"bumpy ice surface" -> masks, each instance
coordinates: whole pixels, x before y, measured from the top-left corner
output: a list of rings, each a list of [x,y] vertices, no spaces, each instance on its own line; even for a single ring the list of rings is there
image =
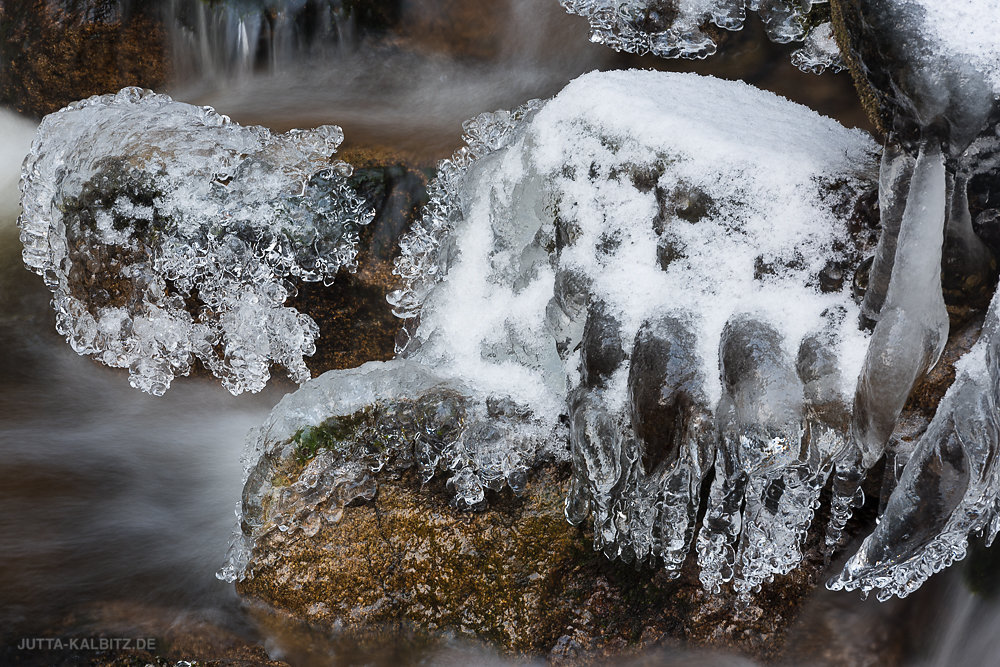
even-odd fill
[[[995,188],[1000,169],[997,116],[1000,105],[997,71],[1000,53],[992,36],[1000,26],[1000,8],[993,2],[966,0],[939,4],[928,0],[897,0],[852,4],[853,23],[869,31],[853,45],[868,71],[874,72],[871,83],[894,113],[895,138],[886,145],[880,172],[880,192],[882,232],[862,310],[875,325],[871,345],[860,379],[851,432],[870,461],[884,450],[897,416],[916,378],[935,362],[948,333],[949,321],[942,294],[942,258],[948,280],[969,287],[990,286],[996,267],[994,255],[976,234],[970,210],[970,196],[979,197],[979,228],[991,234],[996,224],[996,204],[981,193]],[[927,430],[917,442],[875,531],[829,587],[877,591],[879,599],[910,594],[934,573],[964,557],[970,532],[982,532],[990,543],[997,533],[998,484],[994,462],[999,446],[996,403],[1000,393],[996,372],[997,300],[995,295],[977,346],[957,365],[958,375]]]
[[[587,18],[592,28],[591,40],[618,50],[640,54],[651,53],[662,57],[704,58],[715,53],[717,45],[705,25],[732,31],[743,29],[749,11],[758,11],[770,39],[779,43],[805,41],[804,46],[793,54],[793,62],[803,70],[819,73],[831,66],[835,70],[844,68],[839,52],[832,38],[830,23],[809,17],[815,6],[826,6],[826,0],[678,0],[672,3],[661,0],[558,0],[567,11]]]
[[[310,376],[302,357],[313,353],[318,327],[309,317],[283,305],[296,280],[332,282],[340,267],[353,267],[359,226],[368,223],[373,214],[345,181],[351,167],[331,157],[344,136],[334,125],[276,135],[261,127],[242,127],[210,109],[176,102],[163,95],[128,87],[119,93],[80,101],[44,119],[23,168],[21,232],[26,266],[43,276],[53,294],[57,328],[79,353],[93,355],[109,366],[129,368],[132,386],[161,395],[176,375],[186,375],[197,358],[232,392],[259,391],[268,380],[271,364],[283,365],[293,379],[302,383]]]
[[[938,51],[969,61],[989,78],[995,92],[1000,93],[1000,42],[996,37],[1000,24],[1000,5],[990,0],[950,0],[944,3],[933,0],[895,0],[904,13],[911,11],[918,15],[923,14],[924,33]]]
[[[658,561],[675,573],[692,540],[702,478],[715,464],[717,484],[698,545],[705,586],[714,590],[735,576],[741,592],[794,567],[821,486],[837,462],[848,457],[844,415],[868,342],[857,329],[857,311],[847,279],[859,258],[845,224],[857,195],[871,185],[875,148],[865,135],[748,85],[689,75],[620,71],[582,76],[549,102],[479,116],[466,124],[466,147],[442,164],[425,217],[403,241],[397,269],[405,285],[389,298],[410,334],[398,361],[325,374],[276,409],[264,431],[252,440],[243,510],[246,536],[275,528],[274,518],[261,518],[259,470],[281,469],[301,444],[293,431],[343,420],[356,424],[363,405],[382,411],[445,390],[463,398],[463,426],[443,439],[461,447],[404,442],[405,459],[446,473],[460,503],[474,504],[504,479],[516,487],[526,468],[542,460],[572,460],[575,475],[566,513],[575,522],[593,514],[596,546],[613,557]],[[321,451],[349,451],[359,439],[352,434],[333,437]],[[224,576],[238,576],[246,555],[243,537]],[[307,391],[333,395],[343,391],[349,406],[311,399]],[[289,492],[287,508],[309,508]],[[278,529],[292,530],[284,511]]]

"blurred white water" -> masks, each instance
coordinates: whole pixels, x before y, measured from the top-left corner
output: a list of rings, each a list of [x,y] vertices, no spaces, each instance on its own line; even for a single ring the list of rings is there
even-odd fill
[[[55,332],[49,294],[39,278],[24,269],[15,221],[18,210],[17,182],[36,124],[0,109],[0,462],[0,648],[18,637],[45,631],[71,611],[119,601],[173,610],[168,614],[197,611],[223,624],[238,625],[235,593],[212,576],[225,550],[240,489],[242,441],[248,429],[261,421],[277,398],[276,392],[238,401],[212,382],[190,380],[173,396],[157,400],[129,387],[127,377],[76,355]]]
[[[0,109],[0,230],[6,231],[16,218],[19,211],[18,200],[18,185],[22,162],[29,149],[37,125],[9,110]]]
[[[419,20],[429,25],[449,19],[444,13],[450,4],[408,0],[401,5],[401,34],[377,46],[356,39],[350,20],[336,20],[331,34],[306,37],[281,11],[272,22],[262,25],[260,14],[224,7],[208,10],[199,2],[176,0],[170,5],[176,81],[170,93],[178,100],[213,106],[240,122],[262,124],[279,130],[333,123],[345,128],[346,145],[387,146],[442,158],[458,145],[463,121],[483,111],[517,106],[527,99],[551,96],[573,77],[592,69],[609,67],[618,58],[614,52],[586,40],[586,23],[563,12],[557,2],[544,0],[496,0],[497,5],[481,12],[486,17],[502,17],[503,23],[489,25],[482,16],[475,18],[488,26],[488,58],[463,52],[480,48],[450,45],[447,34],[439,39],[407,36],[407,25]],[[481,26],[471,27],[473,41]]]

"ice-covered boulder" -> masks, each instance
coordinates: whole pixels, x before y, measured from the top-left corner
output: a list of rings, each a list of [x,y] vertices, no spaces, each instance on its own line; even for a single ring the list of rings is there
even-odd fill
[[[285,367],[293,379],[301,383],[310,377],[302,357],[312,353],[318,330],[311,318],[283,305],[297,280],[331,283],[339,269],[353,267],[359,228],[371,221],[372,211],[346,182],[352,168],[333,157],[344,136],[334,125],[276,135],[261,127],[241,127],[211,109],[175,102],[168,97],[129,87],[119,93],[80,101],[43,120],[23,169],[21,235],[25,265],[40,274],[53,292],[57,327],[79,353],[92,355],[109,366],[129,368],[133,386],[161,395],[176,375],[186,375],[196,358],[235,393],[262,389],[274,364]]]
[[[397,269],[404,286],[390,297],[409,334],[395,363],[324,375],[284,401],[255,438],[247,464],[250,478],[292,459],[302,432],[379,405],[421,400],[435,386],[452,387],[469,412],[441,457],[402,456],[403,461],[443,475],[460,505],[478,505],[487,489],[522,485],[525,473],[541,461],[570,462],[574,473],[566,513],[576,523],[593,513],[595,545],[610,556],[659,564],[675,574],[692,539],[701,481],[714,464],[717,479],[699,547],[705,586],[713,590],[735,576],[744,593],[796,565],[820,488],[838,461],[851,460],[844,418],[868,339],[858,328],[851,279],[864,251],[865,235],[850,226],[855,204],[873,185],[876,149],[866,135],[745,84],[689,75],[632,71],[585,75],[549,101],[477,117],[466,125],[467,146],[441,165],[424,219],[403,241]],[[277,526],[272,516],[243,525],[247,538],[284,526],[290,533],[311,522],[311,509]],[[259,515],[263,487],[254,480],[243,499],[244,516]],[[226,576],[237,577],[247,552],[238,550]],[[390,436],[416,432],[386,424]],[[369,475],[382,466],[366,465],[358,474]],[[739,529],[744,500],[747,530]],[[433,384],[411,385],[429,374]]]

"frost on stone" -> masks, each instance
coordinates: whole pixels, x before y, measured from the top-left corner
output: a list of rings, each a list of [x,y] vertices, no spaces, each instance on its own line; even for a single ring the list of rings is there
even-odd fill
[[[796,566],[820,488],[845,453],[846,414],[867,343],[846,276],[860,263],[862,250],[847,231],[847,212],[872,182],[876,155],[869,138],[790,102],[743,84],[690,75],[632,71],[585,75],[547,103],[533,103],[513,113],[484,114],[466,124],[468,147],[444,164],[424,218],[403,242],[397,269],[405,284],[390,300],[411,325],[398,364],[399,381],[425,367],[490,418],[465,427],[465,450],[481,452],[460,471],[444,456],[452,490],[466,503],[482,497],[461,490],[481,488],[514,460],[526,470],[539,460],[570,460],[573,472],[566,516],[575,524],[592,518],[596,548],[617,559],[658,563],[675,574],[695,540],[701,485],[714,463],[718,484],[697,541],[707,588],[715,589],[735,575],[742,592]],[[361,391],[358,406],[377,402],[343,372],[333,372],[303,387],[342,385],[345,392]],[[293,420],[281,436],[324,420],[326,413]],[[427,390],[414,386],[404,396],[416,401]],[[490,411],[504,405],[501,419]]]
[[[667,58],[704,58],[717,52],[718,29],[737,31],[744,27],[748,12],[758,11],[770,40],[780,43],[805,41],[805,45],[793,54],[793,62],[801,69],[818,73],[830,67],[835,71],[843,68],[838,49],[833,39],[826,0],[558,0],[568,12],[585,17],[591,25],[591,40],[617,50],[642,55],[648,53]]]
[[[339,268],[353,269],[359,226],[369,223],[372,213],[345,181],[351,167],[332,158],[343,134],[335,125],[274,135],[262,127],[242,127],[210,109],[174,102],[168,97],[130,87],[123,91],[78,102],[44,119],[23,169],[21,235],[25,265],[41,275],[53,293],[57,327],[78,353],[92,355],[109,366],[129,368],[132,386],[161,395],[175,376],[188,374],[196,358],[234,394],[263,389],[273,365],[283,366],[294,380],[302,383],[310,376],[302,357],[312,354],[319,329],[309,317],[283,305],[298,280],[332,282]]]

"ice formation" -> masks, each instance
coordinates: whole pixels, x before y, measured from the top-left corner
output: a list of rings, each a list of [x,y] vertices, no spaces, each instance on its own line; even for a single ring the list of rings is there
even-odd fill
[[[965,557],[970,534],[980,533],[990,545],[1000,530],[1000,474],[996,454],[1000,446],[1000,406],[997,401],[1000,378],[1000,326],[997,321],[998,299],[995,295],[982,335],[975,346],[957,365],[957,377],[911,456],[874,532],[848,562],[841,574],[828,584],[833,589],[862,590],[864,595],[875,589],[881,601],[894,595],[904,597],[914,591],[930,576]]]
[[[343,137],[336,125],[276,135],[261,127],[241,127],[209,108],[174,102],[167,96],[129,87],[115,95],[95,96],[44,118],[23,169],[21,232],[25,265],[41,275],[53,293],[57,327],[78,353],[92,355],[109,366],[129,368],[132,386],[161,395],[175,376],[187,374],[196,358],[232,392],[259,391],[267,382],[272,364],[283,366],[300,383],[310,378],[302,356],[312,354],[318,327],[309,317],[283,305],[296,280],[331,282],[339,269],[353,267],[358,229],[372,218],[367,205],[345,182],[351,167],[332,158]]]
[[[843,71],[846,67],[833,34],[833,26],[829,21],[813,27],[805,37],[803,46],[792,53],[791,59],[793,64],[801,70],[817,74],[821,74],[828,69],[833,72]]]
[[[758,11],[770,40],[780,43],[805,41],[805,45],[793,54],[793,62],[803,70],[819,73],[831,66],[835,70],[844,68],[833,37],[827,9],[827,0],[679,0],[671,2],[663,0],[558,0],[567,11],[587,18],[592,28],[591,40],[618,50],[641,54],[651,53],[666,58],[704,58],[715,53],[717,46],[712,27],[735,31],[743,29],[749,11]]]
[[[916,380],[936,363],[948,334],[949,323],[942,292],[980,290],[995,278],[996,260],[975,231],[994,228],[1000,215],[992,190],[1000,172],[1000,44],[1000,4],[989,0],[838,0],[832,7],[870,104],[880,114],[888,132],[879,175],[879,204],[882,230],[861,309],[861,321],[874,332],[850,402],[819,400],[827,420],[837,425],[822,429],[825,450],[847,452],[834,462],[833,498],[826,545],[834,548],[853,505],[860,501],[860,483],[867,470],[889,450],[901,465],[907,461],[904,451],[893,452],[895,424]],[[989,541],[996,535],[999,482],[991,477],[997,442],[996,402],[1000,393],[990,355],[996,334],[996,302],[980,344],[963,363],[964,369],[905,468],[877,529],[830,587],[879,591],[880,598],[911,593],[929,576],[964,555],[969,530],[986,530]],[[796,66],[809,71],[843,67],[831,24],[812,12],[815,2],[695,0],[667,3],[651,0],[559,0],[568,11],[588,17],[595,40],[620,50],[674,57],[705,57],[716,50],[709,24],[728,29],[741,29],[747,10],[758,10],[772,39],[781,42],[804,40],[806,45],[792,55]],[[730,575],[733,556],[723,545],[743,535],[740,548],[745,555],[763,546],[786,555],[769,562],[779,572],[798,555],[767,527],[808,525],[806,514],[788,515],[773,501],[763,522],[752,518],[761,512],[758,502],[746,499],[742,518],[738,510],[742,497],[759,498],[761,490],[735,472],[744,463],[737,457],[715,461],[727,473],[712,488],[713,505],[705,520],[716,528],[698,536],[704,580],[709,587]],[[779,385],[788,384],[787,361],[761,348],[753,370]],[[758,335],[774,337],[763,322],[744,322],[723,333],[722,376],[727,378],[726,352],[729,339],[740,341],[740,327],[758,327]],[[781,497],[811,488],[822,481],[807,476],[781,482]],[[732,423],[740,424],[738,400],[732,408],[720,402],[722,439]],[[741,423],[772,430],[775,414],[750,414]],[[727,391],[767,393],[768,382],[757,387],[727,384]],[[979,213],[974,225],[969,193],[977,194]],[[844,365],[825,361],[818,368],[837,369],[843,379]],[[737,588],[753,586],[757,580],[746,576]],[[597,434],[596,422],[583,421]]]
[[[851,434],[871,466],[889,442],[897,416],[917,377],[936,360],[950,326],[942,294],[942,258],[947,277],[968,287],[983,284],[995,275],[994,256],[974,232],[969,197],[973,181],[992,189],[1000,176],[998,126],[1000,91],[995,71],[1000,54],[994,41],[984,39],[983,27],[1000,28],[1000,10],[995,3],[969,0],[945,4],[921,0],[897,0],[893,2],[859,2],[844,6],[844,22],[852,32],[854,56],[869,74],[867,83],[889,118],[892,131],[884,151],[880,177],[881,236],[861,312],[875,327],[859,383]],[[995,297],[979,342],[957,366],[959,375],[909,459],[876,529],[829,587],[876,591],[879,598],[908,595],[932,574],[964,557],[970,531],[986,531],[988,542],[996,536],[999,484],[992,465],[999,444],[997,436],[997,302]],[[982,219],[995,220],[996,204],[987,197],[980,201]]]
[[[796,566],[821,486],[839,461],[854,459],[845,434],[849,403],[867,344],[847,279],[862,257],[846,223],[855,201],[874,181],[875,147],[865,135],[748,85],[692,75],[632,71],[585,75],[548,102],[532,102],[515,111],[484,114],[466,123],[466,147],[441,165],[424,218],[403,241],[397,269],[404,286],[389,297],[410,332],[396,361],[323,375],[280,404],[250,447],[243,530],[223,577],[239,577],[254,536],[271,529],[312,529],[314,514],[343,500],[312,502],[290,477],[287,491],[272,490],[275,469],[305,470],[291,461],[303,431],[370,410],[417,410],[426,402],[465,407],[464,423],[443,438],[462,447],[422,442],[424,428],[384,427],[401,463],[445,471],[458,502],[471,505],[483,499],[483,488],[516,481],[538,460],[570,461],[574,472],[566,516],[575,523],[593,516],[595,547],[616,558],[660,563],[675,574],[694,540],[702,480],[715,465],[716,481],[697,543],[704,584],[713,591],[732,578],[742,593]],[[342,450],[359,441],[352,434],[328,440],[311,462],[305,487],[322,478],[325,489],[344,486]],[[281,512],[259,510],[262,497],[280,497]]]

